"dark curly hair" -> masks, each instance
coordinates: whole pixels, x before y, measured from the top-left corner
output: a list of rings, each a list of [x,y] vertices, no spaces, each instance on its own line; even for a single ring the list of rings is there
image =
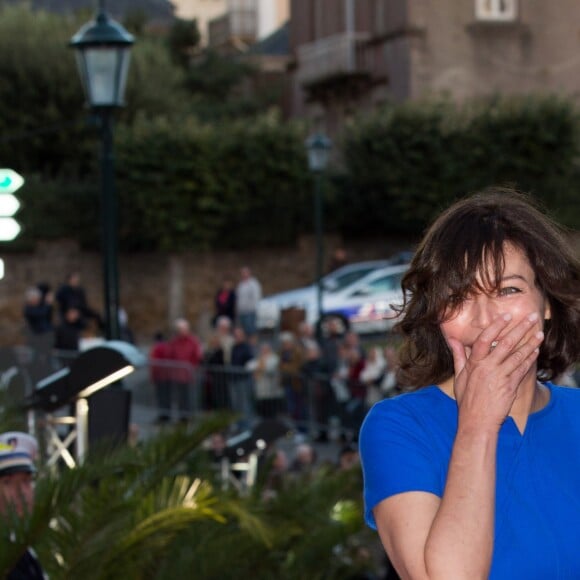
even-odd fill
[[[527,257],[535,274],[535,283],[550,304],[551,316],[544,328],[545,336],[538,358],[538,378],[551,381],[580,359],[580,263],[571,248],[564,229],[549,218],[530,197],[510,189],[492,188],[457,202],[439,216],[427,231],[414,256],[410,268],[403,279],[404,302],[398,309],[400,320],[394,330],[404,337],[400,354],[402,383],[418,387],[441,382],[451,377],[454,371],[452,355],[440,330],[441,322],[453,315],[455,310],[473,290],[488,292],[497,290],[503,273],[505,244],[509,243],[522,250]],[[486,264],[494,264],[492,269],[486,268]]]

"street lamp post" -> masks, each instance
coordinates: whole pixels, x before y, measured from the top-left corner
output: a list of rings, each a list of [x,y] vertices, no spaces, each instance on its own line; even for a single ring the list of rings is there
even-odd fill
[[[308,160],[309,168],[314,175],[314,212],[316,247],[316,272],[315,270],[317,293],[317,309],[318,331],[320,335],[321,319],[323,313],[322,296],[323,291],[322,284],[324,251],[323,240],[323,207],[322,184],[322,175],[328,163],[329,155],[332,144],[329,138],[322,134],[318,133],[311,136],[307,139],[305,143],[308,155]]]
[[[123,100],[129,66],[130,52],[134,39],[123,27],[108,16],[104,7],[104,0],[100,0],[97,14],[94,20],[84,25],[71,39],[70,44],[76,51],[78,67],[88,103],[100,122],[101,142],[101,211],[105,320],[105,333],[107,339],[119,339],[119,289],[117,256],[118,246],[117,204],[114,181],[113,132],[113,111],[124,104]]]

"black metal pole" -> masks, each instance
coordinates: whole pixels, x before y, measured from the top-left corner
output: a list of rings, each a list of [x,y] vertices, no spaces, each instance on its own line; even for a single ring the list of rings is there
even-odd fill
[[[317,315],[318,323],[317,327],[320,332],[321,324],[321,319],[323,312],[323,288],[322,284],[324,251],[323,242],[323,205],[321,181],[321,171],[315,172],[315,194],[314,198],[315,210],[315,224],[316,246],[316,276],[317,298]]]
[[[113,131],[112,110],[104,109],[100,111],[101,131],[101,212],[104,292],[105,312],[105,335],[108,340],[116,340],[120,338],[119,325],[119,291],[117,255],[118,249],[117,234],[117,207],[114,180]]]

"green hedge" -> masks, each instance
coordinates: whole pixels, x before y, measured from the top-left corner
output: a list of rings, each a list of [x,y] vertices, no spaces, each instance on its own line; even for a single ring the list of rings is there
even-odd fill
[[[389,108],[355,122],[345,133],[341,147],[344,164],[338,203],[349,207],[349,212],[342,215],[341,228],[349,234],[403,232],[416,234],[441,209],[460,196],[493,185],[508,185],[535,194],[570,226],[579,226],[580,216],[577,200],[578,176],[577,162],[579,145],[578,113],[570,102],[554,97],[520,97],[516,98],[497,98],[468,103],[461,107],[447,101],[413,103]]]
[[[568,226],[579,227],[580,207],[577,199],[579,134],[577,109],[568,101],[552,97],[526,97],[473,102],[460,107],[446,101],[423,102],[391,107],[353,122],[335,142],[336,161],[326,183],[326,228],[350,236],[402,234],[418,235],[433,216],[458,196],[492,185],[511,185],[536,195]],[[230,123],[204,124],[189,115],[176,119],[141,114],[129,124],[119,124],[116,131],[116,178],[120,209],[120,239],[123,250],[173,250],[292,243],[299,234],[312,231],[312,181],[307,168],[304,144],[305,130],[300,124],[284,122],[274,115]],[[26,204],[19,217],[26,227],[20,245],[35,237],[76,237],[89,246],[98,244],[98,180],[91,173],[87,180],[31,180],[22,191]],[[50,209],[51,223],[44,223]]]
[[[266,116],[251,123],[243,122],[218,125],[203,125],[190,115],[179,123],[159,117],[153,120],[142,117],[130,125],[119,125],[116,130],[115,156],[116,186],[119,209],[119,241],[122,249],[134,251],[246,246],[256,244],[291,244],[301,232],[311,229],[311,183],[303,148],[303,133],[298,125],[281,123],[275,116]],[[86,179],[50,179],[26,174],[26,184],[18,194],[24,205],[18,216],[23,225],[23,234],[11,245],[14,249],[30,247],[36,239],[75,238],[85,247],[93,248],[99,245],[99,207],[100,187],[98,175],[90,171]],[[95,147],[95,165],[99,153]]]
[[[126,248],[176,250],[197,247],[231,247],[259,243],[290,243],[303,228],[302,208],[309,177],[299,127],[282,123],[274,117],[267,116],[253,122],[205,126],[189,117],[178,124],[159,119],[154,122],[143,120],[118,132],[118,186],[121,209],[121,239]]]

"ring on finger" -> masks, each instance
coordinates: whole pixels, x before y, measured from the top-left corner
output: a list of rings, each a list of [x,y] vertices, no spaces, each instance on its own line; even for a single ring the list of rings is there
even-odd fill
[[[490,352],[497,347],[497,346],[499,342],[498,340],[493,340],[490,346]]]

